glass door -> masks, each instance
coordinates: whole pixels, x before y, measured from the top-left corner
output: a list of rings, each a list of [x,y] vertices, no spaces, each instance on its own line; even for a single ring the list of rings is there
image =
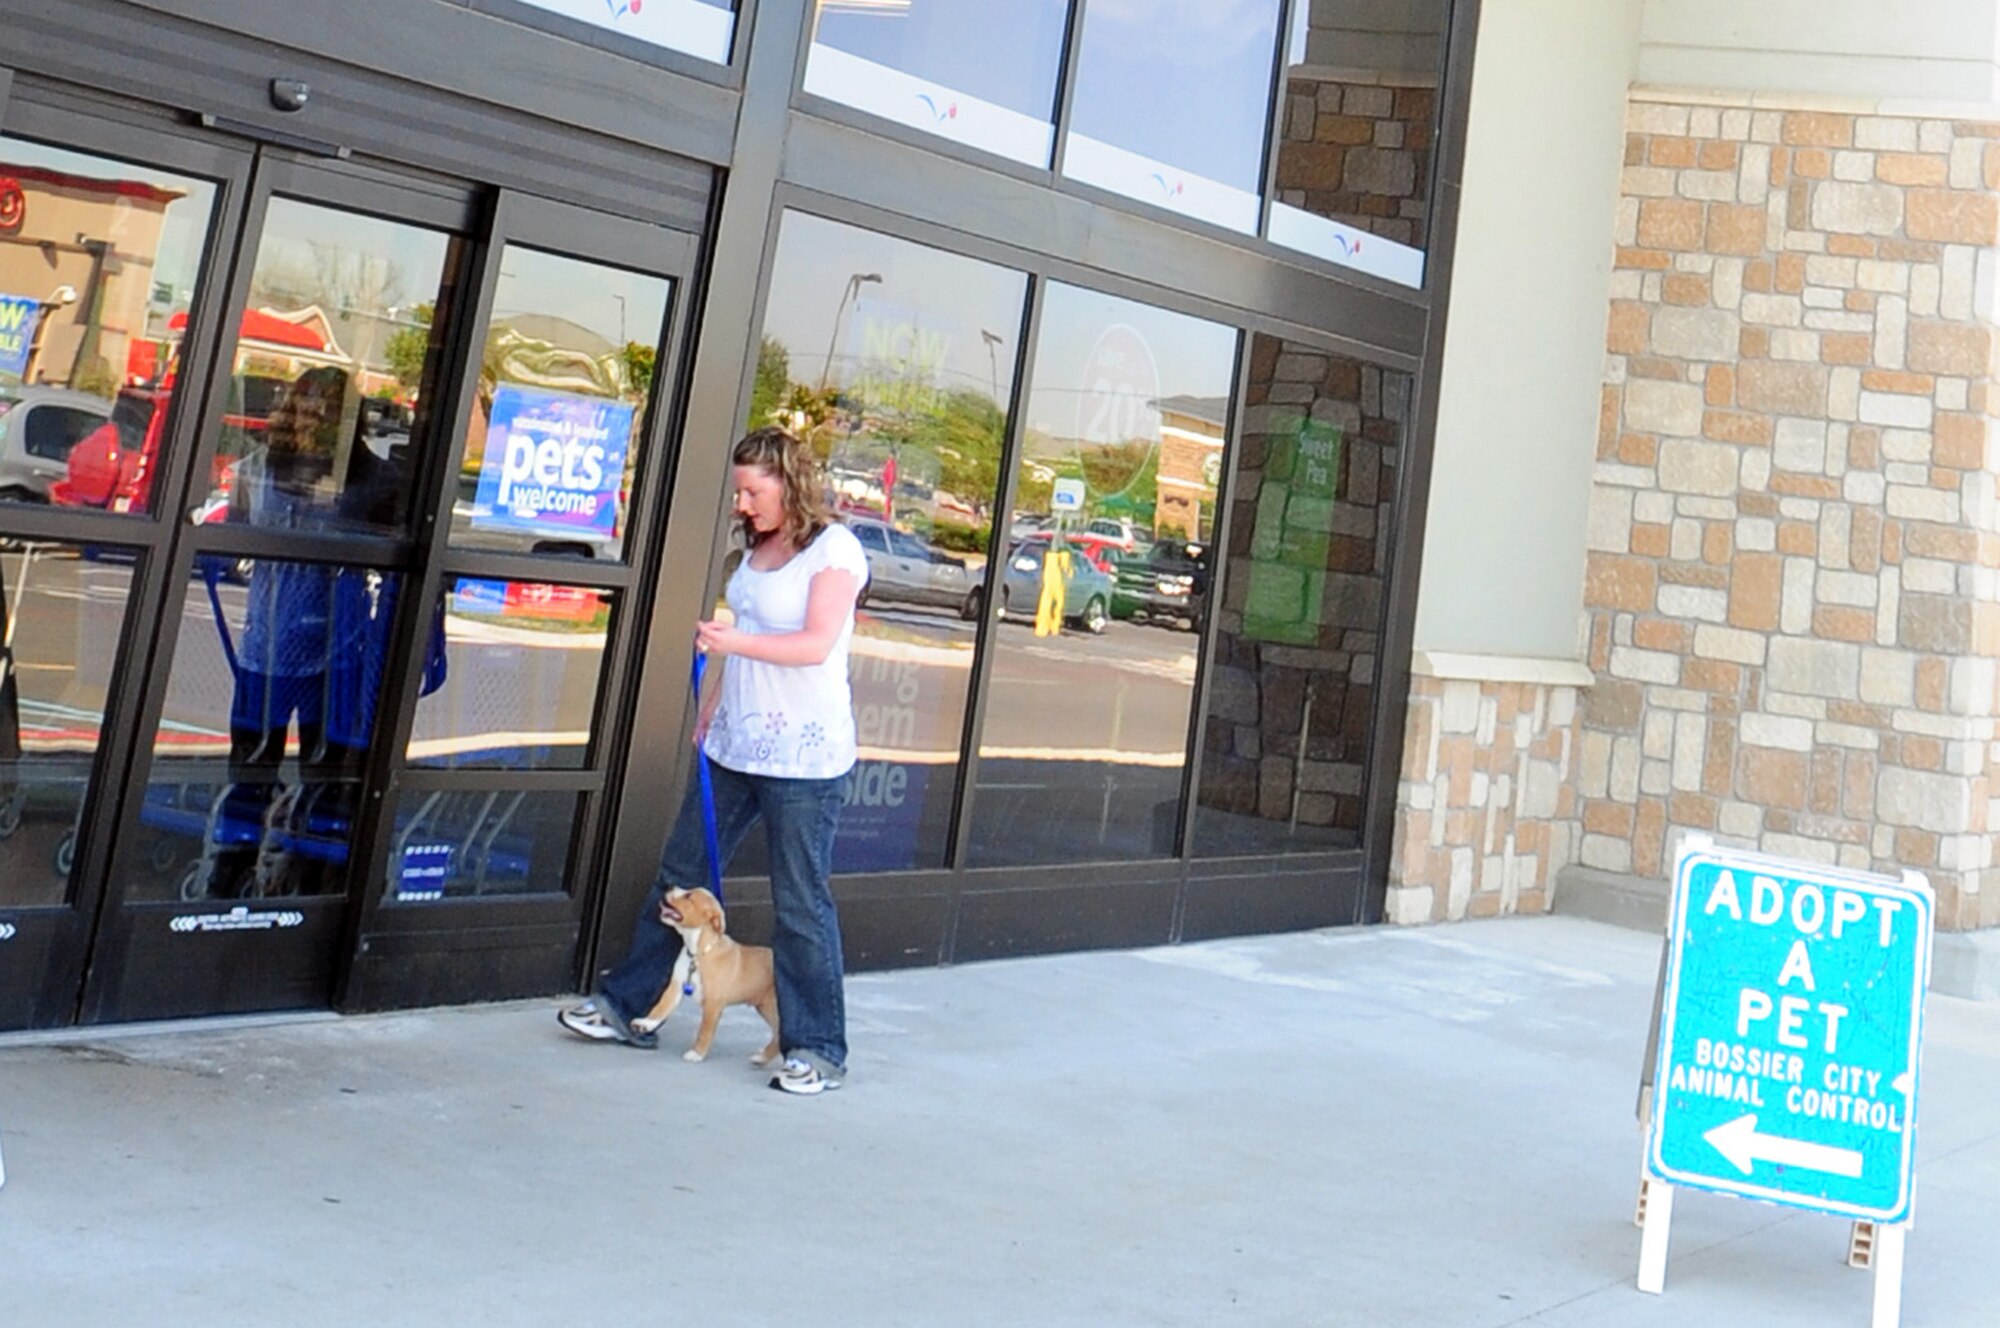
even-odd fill
[[[679,293],[695,259],[693,237],[537,199],[505,194],[497,209],[474,314],[469,373],[456,401],[444,483],[426,519],[439,535],[436,555],[414,596],[398,711],[383,750],[384,788],[359,920],[359,946],[340,1004],[357,1009],[559,991],[574,984],[579,930],[600,855],[608,782],[624,751],[630,657],[647,597],[638,572],[664,513],[673,381],[684,323]]]
[[[256,161],[218,345],[204,379],[170,363],[157,407],[199,391],[200,433],[181,458],[140,459],[111,501],[174,516],[165,582],[103,912],[81,1007],[85,1022],[328,1005],[347,945],[352,887],[361,869],[384,708],[391,705],[399,620],[416,612],[427,523],[422,495],[436,488],[454,318],[472,263],[473,197],[430,183],[265,152]]]
[[[137,747],[143,680],[174,564],[172,461],[193,448],[200,393],[176,392],[175,381],[207,378],[254,161],[248,149],[186,137],[163,121],[31,99],[17,90],[0,125],[0,603],[0,1029],[57,1025],[73,1021],[102,903],[124,773]]]

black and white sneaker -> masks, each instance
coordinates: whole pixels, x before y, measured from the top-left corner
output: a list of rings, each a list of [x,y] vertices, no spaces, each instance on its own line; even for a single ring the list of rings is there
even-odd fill
[[[560,1027],[576,1036],[592,1041],[620,1041],[644,1049],[651,1049],[657,1045],[657,1035],[651,1032],[643,1033],[620,1027],[616,1020],[594,1001],[588,1000],[559,1012],[557,1017]]]
[[[570,1033],[588,1040],[617,1040],[618,1032],[603,1017],[593,1002],[587,1001],[560,1011],[557,1016],[559,1025]]]
[[[809,1096],[840,1088],[843,1080],[838,1074],[823,1072],[803,1059],[788,1056],[783,1063],[780,1072],[768,1082],[772,1089],[795,1095]]]

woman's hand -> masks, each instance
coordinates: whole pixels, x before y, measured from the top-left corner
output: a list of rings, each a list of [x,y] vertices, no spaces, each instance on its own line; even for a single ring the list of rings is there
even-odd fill
[[[726,667],[726,660],[717,663],[711,671],[715,676],[709,676],[703,689],[705,695],[698,697],[698,710],[693,732],[693,745],[699,749],[704,744],[720,705],[722,691],[720,674]]]
[[[811,667],[823,663],[852,619],[861,581],[849,571],[827,567],[815,573],[810,583],[804,627],[799,631],[761,634],[743,631],[718,619],[698,622],[695,635],[698,649],[717,656],[740,656],[744,659],[787,667]]]
[[[717,619],[698,622],[696,632],[696,644],[698,649],[707,654],[715,656],[725,656],[737,653],[746,635],[729,623]]]

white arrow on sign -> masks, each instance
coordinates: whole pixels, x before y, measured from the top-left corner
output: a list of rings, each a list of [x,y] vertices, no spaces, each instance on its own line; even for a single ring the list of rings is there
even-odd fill
[[[1754,1113],[1744,1115],[1706,1132],[1703,1137],[1744,1175],[1750,1174],[1755,1161],[1762,1160],[1785,1166],[1828,1173],[1857,1179],[1862,1173],[1863,1159],[1861,1152],[1756,1132],[1757,1118]]]

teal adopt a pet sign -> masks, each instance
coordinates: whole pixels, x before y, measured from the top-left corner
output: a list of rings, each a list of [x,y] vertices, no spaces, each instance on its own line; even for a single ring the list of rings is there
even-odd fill
[[[1682,846],[1675,868],[1645,1167],[1649,1179],[1639,1282],[1641,1290],[1662,1290],[1673,1187],[1690,1187],[1876,1223],[1876,1328],[1897,1322],[1903,1234],[1911,1214],[1922,1023],[1933,936],[1933,900],[1927,881],[1911,872],[1900,881],[1725,849],[1695,838]]]

